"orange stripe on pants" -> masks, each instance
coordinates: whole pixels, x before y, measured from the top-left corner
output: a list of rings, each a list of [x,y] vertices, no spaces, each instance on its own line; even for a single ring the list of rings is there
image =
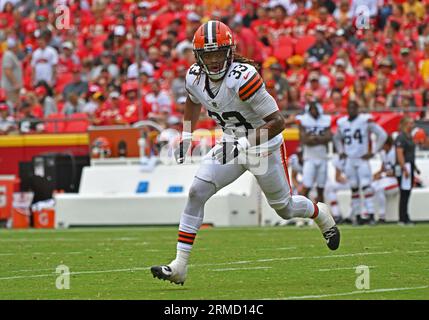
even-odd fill
[[[287,160],[286,147],[284,141],[283,144],[281,146],[281,158],[282,162],[286,177],[289,187],[289,193],[291,193],[292,189],[289,176],[287,165]]]

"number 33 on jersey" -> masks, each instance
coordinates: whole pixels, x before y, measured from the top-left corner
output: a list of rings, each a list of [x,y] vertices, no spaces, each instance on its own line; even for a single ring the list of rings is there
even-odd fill
[[[224,79],[216,83],[212,83],[202,71],[200,74],[200,67],[195,64],[191,66],[186,76],[186,89],[188,92],[191,100],[195,103],[200,103],[208,111],[208,115],[215,120],[224,131],[233,133],[237,130],[250,129],[255,129],[265,124],[264,118],[279,109],[276,105],[256,106],[251,104],[257,93],[265,89],[264,82],[255,68],[251,65],[243,63],[233,62],[228,70]],[[217,90],[213,90],[214,86]]]

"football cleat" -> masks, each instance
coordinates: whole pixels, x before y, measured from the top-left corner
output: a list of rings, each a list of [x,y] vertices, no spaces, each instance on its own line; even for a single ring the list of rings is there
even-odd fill
[[[151,272],[154,278],[156,277],[157,278],[163,280],[168,280],[172,283],[179,284],[183,285],[186,279],[187,269],[187,267],[181,267],[177,266],[172,264],[168,265],[154,266],[151,267]]]
[[[358,214],[358,216],[357,214],[353,223],[353,225],[358,226],[364,225],[366,223],[366,219],[362,218],[361,215]]]
[[[321,230],[322,234],[326,241],[327,245],[330,250],[335,250],[339,247],[340,241],[340,232],[337,226],[328,206],[322,202],[318,202],[317,205],[319,212],[318,216],[314,220]]]
[[[369,214],[369,217],[368,224],[372,226],[376,225],[376,223],[375,219],[374,214]]]
[[[334,226],[322,234],[325,239],[328,247],[328,248],[332,250],[336,250],[339,246],[340,242],[340,233],[338,228],[336,227],[338,226]]]

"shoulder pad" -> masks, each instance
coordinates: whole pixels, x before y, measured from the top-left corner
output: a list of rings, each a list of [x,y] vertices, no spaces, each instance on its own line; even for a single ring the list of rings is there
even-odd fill
[[[348,116],[342,116],[344,117],[340,117],[337,121],[337,126],[340,125],[345,122]]]
[[[329,115],[323,114],[321,117],[321,121],[323,125],[330,126],[331,124],[331,116]]]
[[[371,114],[367,114],[366,117],[366,121],[369,122],[374,122],[375,121],[372,115]]]
[[[192,85],[198,75],[199,75],[200,71],[200,67],[196,64],[194,64],[188,69],[185,80],[187,85]]]
[[[244,101],[248,100],[251,97],[264,85],[263,79],[252,65],[241,63],[234,62],[231,66],[227,75],[226,84],[228,88],[233,89],[237,92],[241,100]]]

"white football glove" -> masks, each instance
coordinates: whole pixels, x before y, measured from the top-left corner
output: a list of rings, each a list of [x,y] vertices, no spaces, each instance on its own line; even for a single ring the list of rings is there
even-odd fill
[[[223,165],[230,162],[235,158],[241,153],[245,152],[250,146],[250,144],[247,138],[243,137],[235,141],[226,141],[222,142],[222,148],[218,148],[212,153],[212,158],[216,160]]]

